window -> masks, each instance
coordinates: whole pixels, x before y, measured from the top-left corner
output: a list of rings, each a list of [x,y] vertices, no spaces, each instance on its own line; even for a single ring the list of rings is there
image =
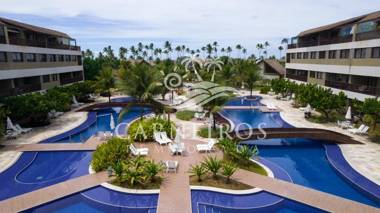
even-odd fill
[[[66,62],[70,62],[71,60],[71,59],[70,55],[65,55],[65,60]]]
[[[12,52],[12,61],[15,62],[23,62],[23,54],[18,52],[14,52],[13,54]]]
[[[350,50],[348,49],[342,49],[344,50],[340,50],[340,57],[341,59],[345,59],[349,58]]]
[[[52,81],[57,81],[58,79],[58,74],[53,74],[52,77]]]
[[[295,55],[296,57],[295,53],[291,53],[291,59],[295,59]]]
[[[56,59],[56,55],[51,54],[47,56],[49,57],[49,60],[51,62],[56,62],[57,60]]]
[[[373,21],[367,21],[369,22],[365,22],[358,24],[358,28],[357,33],[361,33],[373,31],[376,29],[376,23]]]
[[[303,59],[308,59],[309,57],[309,53],[308,52],[304,52],[303,55]]]
[[[366,58],[366,49],[364,48],[358,48],[360,49],[355,49],[355,53],[354,58],[358,59],[359,58]]]
[[[350,36],[352,33],[351,34],[352,30],[352,26],[344,26],[346,27],[342,27],[339,31],[339,36],[342,37]]]
[[[331,59],[335,59],[336,57],[336,50],[330,50],[328,53],[328,58]]]
[[[64,62],[64,55],[58,55],[58,61],[60,62]]]
[[[25,56],[26,54],[26,58],[27,62],[36,62],[36,54],[32,53],[26,53]]]
[[[50,82],[50,75],[45,75],[41,76],[43,77],[43,83],[47,83]]]
[[[310,57],[310,59],[316,59],[317,58],[316,55],[317,57],[317,52],[313,51],[315,52],[311,52]]]
[[[7,56],[6,52],[0,52],[0,62],[7,62]]]
[[[321,72],[316,72],[316,78],[319,79],[323,79],[323,73]]]
[[[373,49],[372,47],[372,52],[371,57],[374,58],[380,58],[380,47],[374,47]]]
[[[47,62],[47,55],[45,54],[40,54],[40,62]]]
[[[326,52],[324,51],[319,51],[319,59],[325,59],[326,55]]]
[[[297,53],[297,59],[301,59],[302,57],[302,53]]]
[[[77,56],[73,55],[71,57],[71,61],[75,62],[76,60],[77,62]]]
[[[314,71],[310,71],[310,78],[315,78],[315,72]]]

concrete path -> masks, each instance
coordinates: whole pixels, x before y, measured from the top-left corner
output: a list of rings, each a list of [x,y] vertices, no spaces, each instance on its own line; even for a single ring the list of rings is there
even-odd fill
[[[60,198],[82,191],[99,185],[104,182],[109,181],[109,178],[106,172],[102,172],[93,174],[80,177],[50,186],[27,193],[8,199],[0,201],[0,212],[18,212],[29,209]]]

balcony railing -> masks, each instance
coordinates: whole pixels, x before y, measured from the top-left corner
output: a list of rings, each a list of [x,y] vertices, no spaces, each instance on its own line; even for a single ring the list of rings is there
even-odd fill
[[[79,51],[81,47],[77,46],[73,46],[62,44],[52,43],[48,43],[44,41],[30,40],[14,37],[9,37],[9,43],[15,45],[29,46],[47,48],[59,49],[72,50]],[[0,42],[1,44],[1,39]]]
[[[288,49],[292,49],[297,48],[297,44],[288,44]]]
[[[287,78],[300,81],[307,82],[307,76],[305,75],[298,75],[286,73],[286,78]]]
[[[73,83],[78,82],[83,80],[83,76],[75,76],[77,77],[67,78],[61,78],[60,81],[61,85],[63,85]]]
[[[320,45],[324,45],[333,44],[341,43],[352,42],[352,36],[346,36],[344,37],[336,37],[328,39],[327,38],[323,39],[323,37],[320,41]]]
[[[27,85],[17,86],[15,89],[15,93],[17,94],[21,94],[37,91],[41,90],[41,84],[29,84]]]
[[[326,80],[325,83],[326,86],[329,87],[355,92],[364,94],[376,96],[380,95],[380,89],[379,87],[367,86],[369,85],[352,84],[343,82],[333,81]]]
[[[380,38],[380,30],[376,30],[376,31],[367,32],[363,33],[360,33],[356,34],[356,40],[359,41],[367,40],[372,39],[376,39]]]

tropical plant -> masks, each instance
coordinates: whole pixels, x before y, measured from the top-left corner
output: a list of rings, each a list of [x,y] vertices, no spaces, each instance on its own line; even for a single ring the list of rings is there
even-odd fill
[[[225,162],[224,164],[223,162],[222,171],[222,175],[224,175],[227,179],[226,178],[226,183],[230,183],[231,177],[237,170],[238,167],[233,163],[231,162]]]
[[[222,167],[222,161],[217,159],[216,157],[210,156],[209,155],[202,163],[202,164],[208,171],[212,173],[214,179],[217,179],[217,175],[220,170]]]
[[[98,146],[96,150],[94,151],[91,164],[93,170],[98,171],[100,171],[106,169],[110,166],[114,168],[115,171],[115,165],[118,169],[120,166],[119,164],[123,161],[127,160],[130,154],[129,145],[132,143],[131,140],[119,138],[110,138],[106,143],[104,143]]]
[[[211,82],[214,82],[214,79],[216,70],[217,70],[221,71],[222,69],[223,64],[225,63],[219,59],[215,58],[211,58],[207,60],[206,61],[206,62],[204,66],[206,67],[208,72],[210,72],[211,68],[213,73],[212,72]]]
[[[187,71],[192,70],[196,76],[198,81],[203,81],[202,77],[199,74],[198,69],[197,71],[197,66],[201,68],[203,67],[203,63],[201,59],[197,56],[195,55],[193,55],[189,57],[185,57],[181,62],[185,67]]]
[[[108,97],[108,101],[111,102],[111,89],[115,87],[115,78],[113,73],[113,69],[109,66],[105,67],[103,67],[103,68],[99,74],[96,78],[97,82],[96,81],[96,86],[98,89],[100,93],[106,93]]]
[[[156,164],[153,160],[149,160],[147,161],[146,162],[145,167],[144,169],[145,173],[148,177],[149,181],[154,182],[155,178],[159,173],[163,171],[163,165],[161,164]]]
[[[380,116],[380,101],[375,98],[366,98],[363,104],[363,112],[366,114],[371,116],[374,122],[372,128],[375,129],[376,129],[377,122]]]
[[[256,82],[260,80],[261,78],[260,71],[259,73],[259,68],[255,62],[251,62],[249,63],[245,63],[243,74],[244,76],[244,82],[247,87],[250,91],[250,96],[252,97],[253,90],[255,87]]]
[[[155,131],[162,132],[162,131],[166,132],[168,136],[174,138],[176,133],[175,130],[175,124],[166,120],[159,118],[154,118],[150,119],[146,119],[137,121],[132,123],[129,128],[128,131],[129,136],[132,140],[140,142],[147,141],[153,141],[154,139],[153,134]]]
[[[207,169],[204,165],[200,164],[194,166],[193,167],[192,165],[189,172],[193,175],[197,176],[198,183],[202,181],[202,177],[207,173]]]
[[[259,153],[258,149],[256,145],[252,148],[248,146],[244,145],[240,146],[237,146],[237,152],[236,152],[238,157],[244,161],[248,161],[253,157],[258,155]]]

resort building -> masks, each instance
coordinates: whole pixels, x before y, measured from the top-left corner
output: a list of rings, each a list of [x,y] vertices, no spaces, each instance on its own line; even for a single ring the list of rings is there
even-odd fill
[[[312,29],[301,32],[297,37],[292,38],[287,50],[286,61],[286,78],[299,82],[315,83],[330,88],[336,93],[343,91],[349,98],[354,99],[363,100],[366,98],[376,97],[380,95],[380,11],[368,14]]]
[[[76,45],[76,40],[64,33],[3,18],[0,18],[0,96],[16,95],[31,92],[48,89],[57,86],[69,84],[75,82],[82,81],[84,77],[80,47]]]
[[[272,80],[272,79],[276,79],[284,77],[285,73],[285,68],[278,60],[274,59],[264,59],[257,61],[257,63],[260,69],[260,73],[263,79]]]

